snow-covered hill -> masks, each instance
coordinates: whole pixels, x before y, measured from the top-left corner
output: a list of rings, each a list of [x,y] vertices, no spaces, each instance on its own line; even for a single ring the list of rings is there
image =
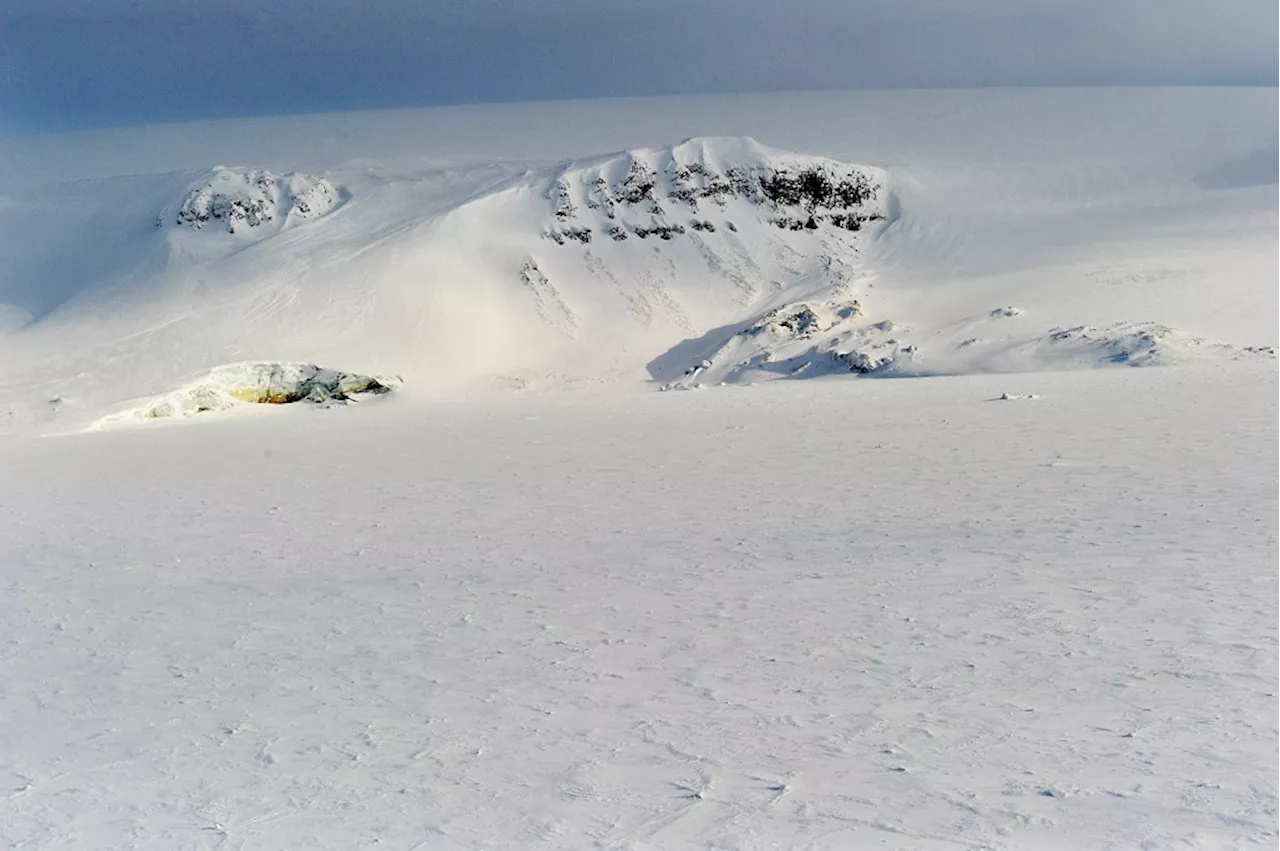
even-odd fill
[[[753,851],[757,849],[1244,849],[1276,846],[1277,302],[1276,91],[1190,89],[812,93],[495,106],[138,128],[0,143],[0,847],[40,850],[138,849]]]
[[[70,184],[14,185],[0,208],[6,276],[0,283],[0,352],[10,366],[0,403],[0,427],[74,429],[128,407],[126,401],[176,391],[221,365],[246,361],[322,363],[345,371],[404,375],[407,393],[438,397],[462,388],[644,382],[657,387],[689,387],[821,375],[913,375],[1036,370],[1270,356],[1274,335],[1243,302],[1269,307],[1263,281],[1274,269],[1274,200],[1256,187],[1187,180],[1171,189],[1157,149],[1138,163],[1104,151],[1041,169],[1026,148],[999,163],[846,159],[767,147],[745,136],[725,136],[548,163],[512,161],[462,165],[420,160],[336,161],[317,169],[312,152],[274,172],[275,162],[103,177]],[[1202,170],[1229,157],[1201,153]],[[1229,116],[1250,133],[1251,112]],[[1227,279],[1215,292],[1211,307],[1205,282]],[[1064,173],[1076,183],[1065,196],[1057,181]]]
[[[889,176],[882,170],[771,149],[745,138],[692,139],[667,148],[634,150],[524,173],[509,184],[468,201],[442,218],[440,247],[471,254],[453,260],[476,267],[501,286],[518,281],[520,291],[507,293],[505,308],[525,319],[536,317],[543,327],[530,329],[548,338],[542,347],[564,349],[564,338],[578,340],[571,357],[635,367],[635,356],[660,354],[663,343],[802,295],[847,291],[856,275],[859,247],[884,225]],[[628,365],[620,339],[637,347]]]

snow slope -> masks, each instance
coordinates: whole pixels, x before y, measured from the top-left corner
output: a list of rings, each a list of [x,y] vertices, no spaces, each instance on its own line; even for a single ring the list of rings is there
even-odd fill
[[[875,93],[714,101],[673,99],[655,113],[628,112],[634,141],[678,119],[806,143],[788,152],[734,134],[553,162],[441,156],[459,145],[412,114],[351,116],[134,131],[135,160],[115,148],[120,131],[100,136],[97,159],[42,168],[52,149],[80,153],[81,137],[45,139],[37,152],[20,140],[0,141],[0,152],[19,167],[0,177],[1,355],[8,366],[0,392],[0,426],[9,431],[76,430],[138,398],[168,392],[219,366],[248,360],[320,363],[355,372],[404,375],[408,392],[435,399],[463,389],[641,382],[680,386],[838,373],[943,374],[1266,356],[1275,338],[1275,177],[1253,152],[1274,148],[1274,92],[1179,90],[907,93],[892,107]],[[593,132],[616,105],[585,103],[565,125],[563,152],[618,135],[616,122]],[[486,115],[518,135],[527,107],[493,107]],[[473,112],[427,111],[467,132]],[[854,118],[860,129],[846,138],[814,130]],[[150,136],[170,141],[164,156],[143,156]],[[292,146],[265,145],[265,127],[292,139]],[[360,144],[401,158],[356,159]],[[397,121],[396,149],[373,137]],[[812,316],[793,330],[786,316]],[[1001,128],[978,128],[996,114]]]

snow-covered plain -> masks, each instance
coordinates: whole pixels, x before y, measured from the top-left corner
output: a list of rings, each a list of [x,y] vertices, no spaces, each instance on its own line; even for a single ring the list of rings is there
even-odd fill
[[[881,381],[828,379],[694,393],[546,395],[421,408],[395,396],[342,411],[269,411],[256,418],[10,444],[4,448],[0,671],[3,693],[1,833],[12,848],[263,849],[441,848],[1210,849],[1269,847],[1276,842],[1276,382],[1273,369],[1165,369]],[[995,402],[1006,391],[1039,398]]]
[[[0,141],[0,835],[10,848],[1205,849],[1274,846],[1277,836],[1276,90],[1114,90],[806,94],[541,104],[273,119]],[[286,396],[283,376],[321,377],[339,391],[383,375],[395,392],[340,407],[238,404]]]

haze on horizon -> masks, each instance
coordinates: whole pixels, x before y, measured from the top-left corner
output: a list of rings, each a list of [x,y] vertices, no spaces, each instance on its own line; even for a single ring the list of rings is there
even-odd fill
[[[1277,5],[1271,0],[1136,0],[1120,4],[1098,0],[989,0],[884,2],[813,0],[792,4],[747,0],[609,2],[539,0],[507,5],[494,0],[371,0],[357,4],[336,0],[226,0],[215,5],[192,0],[8,0],[0,16],[0,136],[243,116],[488,102],[641,95],[817,89],[1101,85],[1277,85]]]

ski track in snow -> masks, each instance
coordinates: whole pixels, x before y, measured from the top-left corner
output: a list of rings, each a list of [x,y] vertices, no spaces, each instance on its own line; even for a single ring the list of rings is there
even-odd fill
[[[0,446],[0,841],[19,849],[799,849],[1214,849],[1272,847],[1276,841],[1276,374],[1268,365],[879,381],[822,380],[694,393],[537,394],[426,407],[392,397],[339,412],[289,410],[251,419],[48,439],[19,438]],[[1003,394],[1038,397],[1033,404],[989,405]]]

